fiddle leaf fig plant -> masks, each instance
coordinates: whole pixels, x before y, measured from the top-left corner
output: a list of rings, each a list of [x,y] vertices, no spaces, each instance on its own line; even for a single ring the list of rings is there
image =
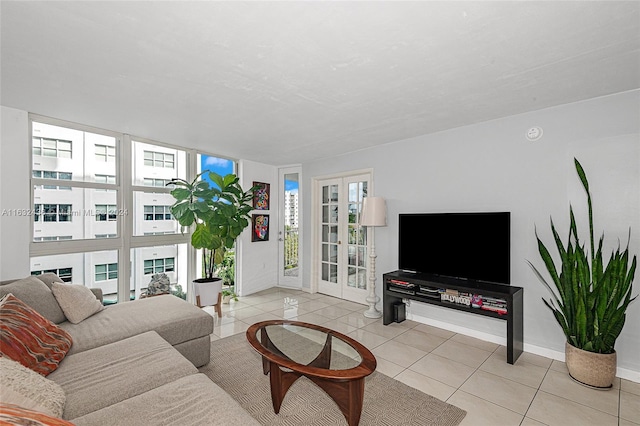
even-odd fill
[[[638,296],[632,297],[632,283],[635,273],[637,261],[635,254],[629,265],[629,244],[622,252],[619,246],[604,264],[602,250],[604,233],[600,238],[597,248],[594,243],[592,204],[587,177],[579,161],[574,159],[576,170],[587,195],[589,225],[590,253],[580,241],[573,211],[570,205],[570,226],[566,246],[561,239],[551,219],[551,228],[561,263],[556,267],[549,251],[537,234],[538,250],[553,284],[553,288],[530,261],[529,264],[551,295],[550,300],[542,299],[546,306],[552,311],[568,342],[575,347],[586,351],[607,354],[614,352],[614,345],[624,326],[628,306]]]
[[[213,278],[216,265],[222,263],[227,250],[232,249],[237,238],[248,225],[252,208],[251,202],[254,188],[244,191],[239,183],[239,178],[234,174],[229,174],[222,176],[214,172],[204,171],[196,176],[191,182],[177,178],[172,179],[167,185],[173,185],[172,195],[176,200],[170,208],[171,213],[183,228],[194,228],[191,237],[191,243],[194,248],[202,250],[204,276],[208,279]],[[209,181],[200,178],[206,173],[214,185],[210,185]]]

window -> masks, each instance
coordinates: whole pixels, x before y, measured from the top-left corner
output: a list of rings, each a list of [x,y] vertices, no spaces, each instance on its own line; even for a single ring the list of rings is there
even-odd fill
[[[72,180],[72,173],[52,171],[33,170],[32,174],[34,178],[54,179],[61,180]],[[36,189],[50,189],[71,190],[71,186],[43,185],[41,186],[36,186]]]
[[[41,221],[48,222],[71,222],[72,212],[72,204],[36,204],[34,207],[34,221],[37,222]]]
[[[99,183],[116,184],[116,177],[113,175],[95,174],[95,182]]]
[[[97,239],[104,238],[117,238],[117,234],[113,233],[115,234],[95,234],[95,238]]]
[[[144,205],[144,220],[154,220],[158,221],[163,220],[172,220],[172,216],[170,212],[170,206],[152,206]]]
[[[174,154],[150,151],[145,150],[143,156],[144,154],[144,165],[146,166],[164,168],[169,168],[173,169],[175,166],[175,159]]]
[[[109,264],[103,264],[95,265],[95,281],[102,281],[114,279],[117,279],[118,275],[118,263],[111,263]]]
[[[36,237],[35,236],[34,241],[54,241],[71,240],[73,236],[46,236],[44,237]]]
[[[163,258],[159,259],[144,260],[144,274],[147,275],[160,273],[173,272],[175,269],[175,258]]]
[[[148,140],[137,139],[126,134],[29,114],[33,153],[31,165],[32,204],[34,219],[32,241],[30,245],[30,269],[36,273],[51,271],[57,273],[70,283],[72,270],[79,284],[102,289],[107,304],[139,297],[152,278],[144,273],[167,272],[171,275],[172,289],[180,297],[185,298],[190,258],[189,234],[180,233],[180,226],[170,213],[170,205],[175,201],[167,184],[173,178],[192,179],[197,172],[187,160],[197,152]],[[71,190],[57,191],[53,188]]]
[[[143,185],[146,186],[165,187],[171,180],[172,179],[168,179],[148,178],[144,178],[143,181]]]
[[[96,144],[95,147],[95,157],[96,161],[103,162],[115,162],[115,146],[102,145]]]
[[[95,204],[95,213],[96,221],[117,221],[117,205]]]
[[[54,273],[64,282],[72,282],[72,267],[67,267],[65,268],[39,270],[31,271],[31,275],[35,275],[35,276],[50,272]]]
[[[72,158],[72,142],[69,140],[53,139],[41,137],[32,137],[33,145],[33,155],[36,156],[52,157],[65,158]]]

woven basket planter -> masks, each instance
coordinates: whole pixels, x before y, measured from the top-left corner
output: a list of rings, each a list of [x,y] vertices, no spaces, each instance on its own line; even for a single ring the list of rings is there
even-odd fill
[[[566,365],[572,378],[582,384],[594,388],[606,390],[612,388],[616,373],[617,359],[617,355],[615,351],[610,354],[603,354],[586,351],[575,347],[567,342],[565,346]]]

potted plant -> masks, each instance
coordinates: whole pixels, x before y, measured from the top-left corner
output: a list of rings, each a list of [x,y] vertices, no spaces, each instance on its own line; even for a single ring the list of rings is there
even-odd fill
[[[597,248],[594,243],[592,204],[587,177],[580,163],[574,158],[576,170],[587,195],[590,238],[590,253],[580,241],[573,211],[570,205],[570,226],[567,243],[563,244],[551,219],[551,228],[560,259],[560,266],[556,267],[549,251],[536,234],[539,252],[553,283],[553,289],[534,265],[529,262],[535,273],[551,294],[551,298],[547,300],[543,298],[545,305],[551,310],[566,336],[565,357],[570,376],[580,383],[597,388],[611,388],[616,372],[616,362],[615,341],[622,331],[625,321],[627,307],[638,296],[632,297],[632,284],[637,264],[635,254],[629,266],[629,247],[621,252],[620,247],[612,253],[605,265],[603,261],[602,249],[604,233],[600,238]]]
[[[225,287],[222,290],[222,303],[229,304],[231,299],[238,302],[238,297],[234,290],[235,286],[235,253],[232,251],[227,251],[222,262],[216,265],[215,273],[217,277],[221,278]]]
[[[170,208],[171,213],[183,228],[194,227],[190,242],[195,249],[202,249],[203,273],[204,277],[194,281],[199,283],[220,281],[222,279],[213,275],[217,265],[222,263],[226,252],[234,247],[235,240],[249,224],[250,212],[252,208],[251,202],[253,195],[253,188],[245,192],[239,183],[239,178],[234,174],[229,174],[222,176],[214,172],[204,171],[196,176],[191,182],[176,177],[167,184],[175,186],[171,193],[176,200]],[[206,173],[215,186],[210,185],[209,181],[200,178]]]
[[[221,294],[222,292],[222,303],[229,304],[231,299],[235,300],[233,301],[238,301],[238,297],[236,293],[235,292],[233,287],[229,287],[227,288],[223,288]]]

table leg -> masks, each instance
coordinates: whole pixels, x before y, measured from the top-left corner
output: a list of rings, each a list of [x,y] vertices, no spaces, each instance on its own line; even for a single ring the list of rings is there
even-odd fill
[[[365,382],[364,378],[343,382],[338,382],[327,379],[308,377],[315,383],[325,391],[336,403],[345,417],[349,426],[357,426],[360,419],[362,410],[364,393],[364,386]]]
[[[282,371],[276,363],[270,362],[270,385],[272,402],[275,414],[278,414],[283,400],[288,390],[291,386],[301,375],[300,373]]]

